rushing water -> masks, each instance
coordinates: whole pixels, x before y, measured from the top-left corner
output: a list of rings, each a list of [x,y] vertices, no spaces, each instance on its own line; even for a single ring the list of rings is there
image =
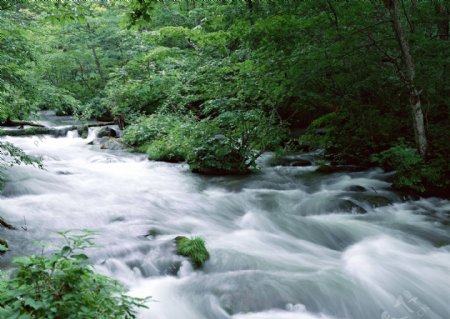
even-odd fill
[[[265,155],[261,160],[261,172],[250,177],[203,177],[190,173],[187,166],[148,161],[142,156],[119,151],[104,151],[97,145],[89,145],[73,132],[65,138],[42,137],[6,138],[32,154],[43,157],[46,170],[21,166],[8,169],[8,181],[0,201],[0,215],[10,222],[27,230],[1,230],[1,235],[10,241],[12,252],[3,257],[3,266],[7,263],[6,258],[35,251],[32,240],[57,241],[56,231],[85,228],[97,231],[97,247],[90,251],[97,270],[121,281],[129,287],[133,295],[154,297],[148,308],[140,314],[140,318],[169,319],[334,319],[341,318],[364,319],[450,318],[450,240],[449,223],[450,201],[434,198],[405,201],[389,189],[390,175],[378,170],[355,173],[339,173],[323,175],[314,172],[315,167],[271,166],[271,155]],[[186,259],[174,254],[173,238],[180,235],[205,237],[211,257],[202,270],[194,270]]]

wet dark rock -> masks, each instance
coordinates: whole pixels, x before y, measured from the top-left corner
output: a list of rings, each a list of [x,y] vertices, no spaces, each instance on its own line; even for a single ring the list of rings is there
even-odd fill
[[[111,137],[113,138],[118,137],[118,133],[114,129],[107,126],[103,127],[98,131],[97,136],[99,138],[107,137]]]
[[[162,272],[164,275],[175,276],[177,275],[181,267],[182,263],[181,261],[175,261],[167,265],[167,267],[162,270]]]
[[[345,188],[346,191],[357,192],[365,192],[367,189],[359,185],[352,185]]]
[[[393,199],[388,198],[384,196],[374,193],[370,193],[364,192],[366,193],[361,193],[353,195],[352,197],[360,202],[364,202],[368,204],[370,206],[375,208],[376,207],[386,206],[391,204],[393,203]]]
[[[77,130],[78,134],[81,138],[85,139],[88,137],[89,129],[89,128],[86,124],[85,126],[79,127]]]
[[[71,175],[74,173],[67,171],[57,171],[56,174],[61,175]]]
[[[311,166],[312,164],[312,162],[308,160],[304,159],[299,159],[294,161],[289,165],[291,166],[298,167]]]
[[[333,210],[338,211],[349,212],[359,214],[363,214],[367,213],[367,210],[352,201],[348,199],[338,199]]]
[[[159,230],[155,228],[152,228],[152,230],[151,228],[146,236],[147,237],[155,238],[163,233]]]
[[[108,137],[103,137],[98,141],[100,145],[100,149],[117,150],[122,150],[126,149],[126,145],[122,143],[119,139]]]
[[[284,157],[275,157],[270,161],[270,165],[273,166],[292,166],[296,167],[311,166],[312,164],[311,160],[290,156],[286,156]]]
[[[328,165],[320,165],[316,170],[316,172],[320,173],[329,174],[334,173],[335,171],[335,170],[332,166]]]
[[[337,166],[331,165],[324,164],[326,165],[322,165],[317,168],[316,172],[325,174],[329,174],[343,172],[357,172],[363,170],[363,168],[357,166],[349,165],[341,165]]]

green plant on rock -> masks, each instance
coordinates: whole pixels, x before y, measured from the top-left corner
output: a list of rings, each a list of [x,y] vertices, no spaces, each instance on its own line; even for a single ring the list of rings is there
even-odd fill
[[[175,238],[177,254],[190,258],[191,261],[194,268],[201,268],[204,264],[209,258],[209,254],[206,248],[204,238],[198,237],[188,238],[184,236],[179,236]]]
[[[7,251],[9,251],[9,247],[7,241],[1,238],[0,239],[0,255],[6,252]]]
[[[0,282],[0,318],[21,318],[25,319],[40,318],[53,319],[62,318],[69,319],[92,318],[131,319],[136,317],[136,308],[145,307],[144,303],[149,298],[136,298],[128,296],[125,287],[117,281],[105,276],[95,273],[86,255],[81,251],[92,246],[91,233],[87,232],[77,235],[66,232],[62,233],[66,243],[60,250],[48,255],[43,255],[16,258],[14,262],[19,267],[9,277],[3,273],[3,278]]]

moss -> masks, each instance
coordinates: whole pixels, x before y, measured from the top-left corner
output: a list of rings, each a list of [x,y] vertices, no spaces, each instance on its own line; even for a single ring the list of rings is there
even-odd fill
[[[7,241],[1,238],[0,239],[0,254],[1,254],[9,250],[9,247]]]
[[[204,264],[209,258],[209,254],[206,248],[204,239],[198,237],[188,238],[183,236],[179,236],[175,238],[176,246],[176,250],[177,254],[191,259],[191,262],[194,268],[201,268]]]
[[[33,127],[33,128],[22,129],[8,130],[1,130],[0,128],[0,136],[28,136],[45,134],[49,134],[53,133],[51,128]]]
[[[87,125],[83,125],[85,126],[80,127],[77,129],[78,133],[78,134],[81,138],[85,139],[88,137],[89,131],[89,127]]]

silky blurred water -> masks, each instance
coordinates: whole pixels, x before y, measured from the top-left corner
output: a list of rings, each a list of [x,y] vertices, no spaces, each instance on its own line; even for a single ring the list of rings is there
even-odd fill
[[[57,231],[72,229],[90,229],[97,232],[96,247],[89,252],[98,271],[118,279],[129,287],[133,295],[154,297],[148,308],[140,313],[140,318],[169,319],[329,319],[346,318],[350,319],[449,318],[450,274],[450,201],[436,198],[406,200],[390,190],[390,175],[378,170],[355,173],[339,173],[323,175],[314,172],[315,167],[272,166],[271,154],[266,154],[260,159],[261,172],[247,177],[203,177],[190,173],[185,165],[147,161],[145,157],[124,152],[101,150],[98,145],[89,145],[74,132],[64,138],[42,137],[3,138],[44,160],[45,170],[27,166],[14,167],[7,170],[7,184],[0,198],[0,216],[23,229],[14,231],[1,229],[1,236],[9,240],[12,251],[0,258],[0,265],[6,267],[13,256],[38,251],[32,240],[58,241]],[[173,238],[180,235],[205,237],[211,257],[202,270],[194,270],[186,259],[175,254]]]

